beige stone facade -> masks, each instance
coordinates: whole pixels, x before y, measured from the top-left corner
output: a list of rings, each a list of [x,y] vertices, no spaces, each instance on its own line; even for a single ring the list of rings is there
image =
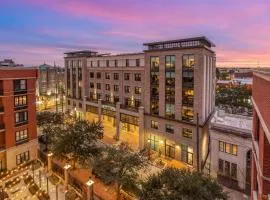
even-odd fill
[[[204,37],[172,41],[144,44],[149,48],[142,53],[114,55],[102,55],[92,51],[73,52],[67,53],[65,57],[67,96],[67,109],[73,113],[80,117],[93,118],[99,119],[106,123],[110,123],[115,133],[116,139],[121,138],[124,132],[133,132],[136,137],[136,142],[139,149],[150,148],[155,151],[159,152],[166,157],[184,162],[187,166],[196,167],[198,162],[201,169],[205,166],[209,153],[209,139],[208,122],[214,109],[215,83],[215,52],[211,49],[214,45]],[[186,81],[186,75],[183,65],[185,56],[191,56],[192,60],[191,73],[189,73],[187,79],[192,81],[192,88],[188,89],[188,97],[192,105],[189,114],[193,116],[193,120],[185,120],[183,114],[183,110],[184,78]],[[153,94],[151,89],[153,82],[151,76],[151,57],[158,57],[158,89],[157,94],[158,114],[151,111]],[[173,72],[168,73],[172,76],[170,89],[174,95],[170,97],[173,105],[167,105],[167,75],[168,55],[173,65]],[[169,108],[170,112],[175,112],[170,117],[166,116]],[[196,121],[197,113],[199,118],[198,125]],[[197,161],[197,152],[200,155]],[[130,78],[126,77],[128,73]]]

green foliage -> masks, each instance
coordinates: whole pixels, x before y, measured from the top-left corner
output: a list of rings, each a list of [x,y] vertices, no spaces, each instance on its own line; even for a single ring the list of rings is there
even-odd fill
[[[46,111],[45,112],[41,112],[37,114],[37,125],[42,127],[51,126],[55,126],[60,125],[64,123],[64,117],[63,113],[50,112]]]
[[[52,143],[52,150],[55,156],[60,158],[66,157],[67,155],[73,158],[75,162],[77,161],[81,163],[81,164],[85,164],[90,158],[99,155],[100,149],[97,144],[97,140],[103,138],[103,125],[99,122],[89,122],[85,120],[80,120],[73,123],[66,124],[61,130],[54,135]]]
[[[98,177],[107,184],[116,184],[117,198],[118,200],[120,197],[120,189],[122,188],[126,190],[126,191],[130,191],[135,192],[137,187],[137,179],[138,175],[137,171],[142,167],[144,160],[142,156],[138,153],[132,152],[129,146],[125,143],[121,143],[119,146],[115,147],[108,146],[104,151],[103,155],[96,158],[94,163],[93,172]]]
[[[232,109],[232,113],[236,113],[237,108],[243,108],[252,109],[252,105],[250,101],[252,93],[251,89],[244,85],[235,85],[237,86],[229,87],[218,87],[216,93],[216,105],[219,106],[226,106]]]
[[[223,192],[222,188],[215,180],[200,173],[183,170],[172,168],[168,168],[157,174],[153,175],[149,177],[147,181],[142,184],[142,189],[139,195],[139,200],[199,200],[214,200],[218,199],[223,200],[229,199],[228,198],[227,194]]]

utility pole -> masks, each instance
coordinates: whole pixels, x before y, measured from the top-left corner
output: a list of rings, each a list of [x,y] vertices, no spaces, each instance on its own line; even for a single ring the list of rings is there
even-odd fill
[[[197,171],[200,172],[200,153],[199,146],[200,148],[199,142],[200,144],[199,137],[199,115],[197,112],[196,119],[196,126],[197,140]]]

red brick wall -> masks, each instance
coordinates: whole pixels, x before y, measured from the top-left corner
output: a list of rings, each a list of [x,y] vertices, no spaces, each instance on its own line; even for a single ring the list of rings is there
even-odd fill
[[[3,99],[4,113],[3,121],[5,125],[5,138],[6,148],[16,146],[15,136],[15,132],[21,130],[28,129],[29,141],[37,138],[36,119],[36,98],[35,94],[36,90],[36,86],[37,70],[0,70],[0,80],[3,80],[3,87],[4,95]],[[14,102],[13,79],[18,79],[18,78],[27,80],[27,100],[28,108],[27,106],[28,114],[28,124],[19,127],[15,127],[15,121]]]
[[[268,81],[262,78],[255,75],[253,77],[253,88],[252,90],[253,94],[253,98],[257,105],[263,118],[267,125],[269,130],[270,130],[270,89],[270,81]]]

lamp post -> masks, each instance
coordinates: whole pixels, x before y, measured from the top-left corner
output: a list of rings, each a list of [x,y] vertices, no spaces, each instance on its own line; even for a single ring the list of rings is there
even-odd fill
[[[42,183],[41,176],[41,170],[39,170],[39,186],[41,189],[41,181]]]
[[[33,178],[33,182],[35,179],[35,172],[34,174],[35,168],[34,170],[35,165],[34,167],[35,159],[32,164],[32,168]]]
[[[58,200],[58,183],[55,185],[56,189],[56,200]]]
[[[93,182],[90,178],[86,183],[88,189],[87,192],[87,200],[93,200],[94,199],[94,195],[93,188],[94,180]]]

